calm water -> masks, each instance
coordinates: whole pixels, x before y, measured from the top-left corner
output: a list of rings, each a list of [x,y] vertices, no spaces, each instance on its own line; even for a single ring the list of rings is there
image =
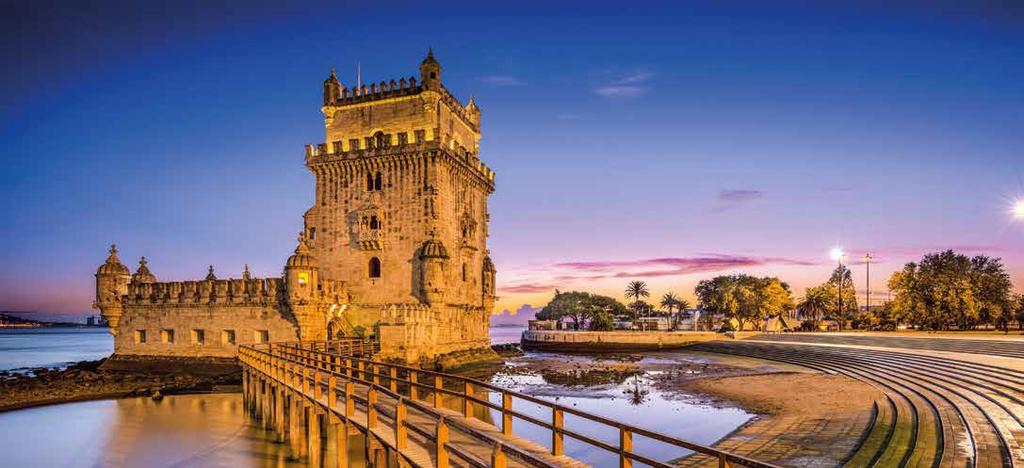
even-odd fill
[[[295,465],[286,461],[286,445],[276,444],[244,415],[240,394],[169,396],[159,403],[142,398],[75,403],[0,413],[0,451],[4,466],[77,467],[112,466],[139,467],[202,466],[279,467]],[[651,374],[615,377],[597,382],[564,382],[535,373],[501,371],[490,378],[496,384],[615,420],[622,421],[695,442],[711,444],[749,420],[753,416],[739,409],[714,407],[690,402],[676,394],[664,394],[650,384]],[[110,353],[110,338],[104,330],[22,330],[0,334],[0,362],[7,368],[46,365],[101,357]],[[616,465],[616,458],[566,438],[566,453],[596,466]],[[618,432],[565,415],[567,426],[616,446]],[[688,453],[638,436],[633,442],[637,449],[666,461]],[[550,433],[523,421],[514,422],[515,433],[546,446],[550,444]],[[500,327],[491,330],[494,344],[518,341],[522,328]],[[543,420],[550,420],[550,410],[518,401],[515,409]],[[526,357],[580,361],[587,357],[532,353]],[[500,422],[500,417],[493,412],[478,415]],[[493,402],[500,403],[499,395],[490,395]],[[648,357],[644,360],[657,360],[665,357]]]
[[[39,328],[37,329],[0,329],[0,370],[8,370],[39,367],[59,367],[74,362],[86,360],[94,360],[109,356],[113,351],[113,338],[105,328]]]
[[[526,327],[520,327],[505,326],[501,327],[494,327],[490,328],[490,335],[492,345],[514,343],[519,343],[521,340],[521,336]]]

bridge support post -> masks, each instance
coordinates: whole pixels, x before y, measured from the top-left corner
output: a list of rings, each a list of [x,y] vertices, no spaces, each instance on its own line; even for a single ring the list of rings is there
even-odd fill
[[[275,417],[276,439],[279,442],[284,442],[286,439],[286,430],[285,391],[282,385],[277,384],[275,390]]]
[[[309,461],[310,466],[314,468],[322,467],[321,446],[321,429],[319,417],[319,411],[314,407],[308,407],[308,411],[307,426]]]
[[[328,421],[330,425],[328,432],[328,443],[332,445],[336,452],[336,463],[339,468],[347,467],[349,465],[348,458],[349,443],[348,445],[349,430],[347,421],[340,418],[333,414],[328,414]]]

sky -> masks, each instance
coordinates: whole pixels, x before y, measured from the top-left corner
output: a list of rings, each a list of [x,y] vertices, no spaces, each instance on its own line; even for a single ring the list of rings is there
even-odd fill
[[[357,65],[365,82],[412,76],[429,46],[444,68],[445,86],[465,102],[472,94],[483,111],[481,159],[497,172],[497,189],[490,201],[490,249],[498,270],[498,312],[529,312],[549,301],[554,290],[588,290],[621,298],[627,281],[646,280],[656,297],[670,290],[692,301],[696,282],[724,273],[780,276],[799,296],[835,268],[828,251],[843,246],[863,295],[867,277],[858,257],[871,252],[871,292],[884,298],[886,278],[906,262],[945,248],[1002,258],[1020,291],[1024,286],[1024,222],[1014,222],[1008,209],[1024,192],[1024,9],[1020,2],[516,2],[513,7],[481,2],[358,2],[263,4],[251,2],[32,2],[0,5],[0,49],[6,69],[0,77],[0,310],[88,313],[94,293],[93,274],[114,242],[133,271],[141,255],[162,281],[201,278],[212,263],[221,277],[239,277],[244,263],[258,276],[278,276],[313,197],[313,179],[303,165],[303,145],[324,142],[320,85],[333,65],[344,84],[355,82]]]

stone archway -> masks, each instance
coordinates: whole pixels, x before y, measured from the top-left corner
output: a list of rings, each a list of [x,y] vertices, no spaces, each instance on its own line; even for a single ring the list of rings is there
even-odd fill
[[[345,328],[343,324],[343,319],[339,317],[334,317],[328,322],[327,327],[327,339],[332,340],[345,337],[347,336]]]

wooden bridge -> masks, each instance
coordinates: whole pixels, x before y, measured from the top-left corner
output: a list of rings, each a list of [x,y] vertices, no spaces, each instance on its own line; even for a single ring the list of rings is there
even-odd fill
[[[244,399],[247,410],[269,430],[275,431],[279,441],[289,443],[293,458],[307,460],[311,466],[437,467],[588,466],[566,453],[603,455],[622,467],[642,466],[673,467],[671,461],[689,455],[688,463],[699,457],[711,466],[772,467],[768,464],[595,415],[465,377],[375,361],[372,343],[353,340],[260,345],[240,348],[239,358],[243,368]],[[525,432],[545,434],[540,441],[524,438]],[[521,425],[530,431],[515,431]]]

